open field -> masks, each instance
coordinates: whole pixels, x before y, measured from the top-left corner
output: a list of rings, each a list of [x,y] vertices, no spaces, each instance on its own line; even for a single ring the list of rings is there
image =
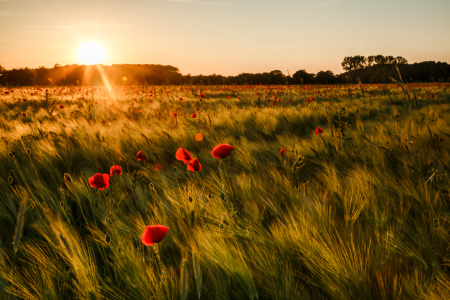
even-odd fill
[[[0,96],[0,299],[12,299],[16,296],[26,299],[207,299],[450,299],[450,184],[448,167],[450,163],[450,84],[404,84],[404,91],[397,85],[279,86],[167,86],[76,87],[5,88]],[[164,225],[170,229],[161,242],[146,247],[140,239],[147,225]],[[109,187],[101,190],[90,185],[89,180],[95,173],[110,174],[111,166],[122,167],[122,175],[110,175]],[[199,172],[191,171],[174,156],[181,146],[202,164]],[[221,159],[213,157],[211,150],[219,144],[233,145],[234,149],[228,157]],[[317,127],[324,129],[321,135],[314,134]]]

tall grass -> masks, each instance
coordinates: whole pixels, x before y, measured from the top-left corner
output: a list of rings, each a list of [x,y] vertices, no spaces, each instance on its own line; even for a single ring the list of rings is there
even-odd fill
[[[17,89],[0,102],[0,298],[8,299],[141,299],[446,299],[450,293],[450,220],[448,167],[450,162],[450,99],[449,86],[442,84],[410,85],[398,82],[402,87],[372,85],[271,87],[263,86],[210,87],[140,86],[114,88],[115,101],[104,88],[58,88],[47,93],[29,88]],[[171,228],[161,243],[146,248],[140,240],[144,227],[157,224]],[[112,165],[121,165],[124,174],[111,176],[109,188],[102,191],[89,186],[88,179],[96,173],[108,173]],[[174,158],[178,147],[186,148],[203,165],[200,173],[189,172],[184,164]],[[234,152],[220,162],[209,153],[219,143],[234,145]],[[411,106],[405,95],[412,90],[417,105]],[[141,162],[136,159],[139,150],[148,158]],[[314,131],[319,125],[324,131],[320,138]],[[201,102],[198,96],[201,90],[207,96]],[[204,135],[201,141],[194,139],[197,133]],[[286,148],[284,157],[279,154],[280,148]],[[164,168],[159,171],[154,168],[159,163]],[[198,107],[197,118],[190,117]],[[272,106],[275,97],[281,101]]]

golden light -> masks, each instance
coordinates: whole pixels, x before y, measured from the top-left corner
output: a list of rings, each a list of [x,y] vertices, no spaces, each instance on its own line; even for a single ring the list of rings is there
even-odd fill
[[[102,46],[98,43],[93,42],[91,43],[83,43],[79,49],[79,58],[81,63],[89,65],[90,64],[98,64],[102,63],[105,57],[104,51]]]

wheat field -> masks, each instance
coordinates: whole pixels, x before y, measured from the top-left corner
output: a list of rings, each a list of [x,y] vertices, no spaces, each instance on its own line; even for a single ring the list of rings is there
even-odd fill
[[[5,87],[0,96],[0,299],[210,299],[450,299],[450,185],[448,167],[450,163],[450,85],[439,83],[401,84],[387,85],[201,86],[35,87]],[[140,239],[148,225],[164,225],[170,229],[159,243],[147,247]],[[199,172],[192,171],[174,156],[181,146],[202,164]],[[109,187],[101,190],[89,184],[95,173],[109,174]],[[233,145],[234,149],[225,159],[215,158],[210,151],[219,144]],[[111,166],[120,166],[122,174],[110,174]],[[323,133],[314,134],[319,126]]]

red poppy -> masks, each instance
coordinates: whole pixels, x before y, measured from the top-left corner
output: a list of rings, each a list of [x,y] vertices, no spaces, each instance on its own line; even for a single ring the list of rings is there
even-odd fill
[[[216,158],[224,158],[226,157],[233,151],[234,147],[226,144],[220,144],[213,149],[211,153]]]
[[[155,168],[157,171],[161,171],[163,168],[161,164],[159,162],[155,167]]]
[[[332,97],[330,96],[332,95],[328,95],[328,98]]]
[[[183,101],[183,98],[181,97],[178,99],[181,101]]]
[[[205,97],[206,96],[202,93],[200,93],[199,96],[201,98]]]
[[[433,99],[434,97],[434,95],[430,95],[430,98]]]
[[[172,117],[177,117],[177,112],[173,112],[172,115]]]
[[[284,156],[285,154],[285,149],[284,148],[279,151],[280,155]]]
[[[290,103],[293,101],[289,100],[287,101]]]
[[[440,138],[439,137],[438,142],[442,142],[443,140],[444,139]]]
[[[6,92],[5,90],[4,95],[9,95],[10,94],[7,90]]]
[[[199,108],[196,108],[196,111],[199,111]]]
[[[272,102],[272,106],[275,106],[275,102]]]
[[[314,97],[312,97],[311,96],[310,101],[314,101]]]
[[[24,113],[21,114],[23,115],[21,116],[26,117],[26,114]]]
[[[194,112],[191,116],[191,118],[196,118],[197,114],[195,113]]]
[[[142,151],[139,151],[136,156],[139,161],[145,160],[146,158],[146,157],[143,153]]]
[[[59,109],[63,109],[65,107],[62,103],[59,107]]]
[[[184,162],[184,164],[187,164],[192,158],[191,154],[186,150],[180,147],[177,151],[176,154],[176,159]]]
[[[166,235],[169,230],[169,228],[165,226],[161,225],[149,225],[151,226],[146,226],[142,235],[141,239],[143,244],[147,246],[150,246],[154,244],[154,243],[158,243],[162,241]]]
[[[140,110],[138,111],[136,112],[138,113],[142,113],[142,111]]]
[[[316,127],[315,134],[318,135],[324,132],[319,126],[317,129]]]
[[[110,172],[110,176],[117,175],[122,175],[122,171],[123,171],[121,167],[119,165],[115,165],[111,167]]]
[[[191,171],[195,171],[199,172],[201,169],[201,165],[198,160],[198,158],[196,158],[194,159],[190,161],[189,160],[188,166],[188,170]]]
[[[109,187],[109,175],[107,174],[96,173],[93,177],[89,178],[88,181],[91,187],[95,187],[99,189],[100,190],[102,190]]]

